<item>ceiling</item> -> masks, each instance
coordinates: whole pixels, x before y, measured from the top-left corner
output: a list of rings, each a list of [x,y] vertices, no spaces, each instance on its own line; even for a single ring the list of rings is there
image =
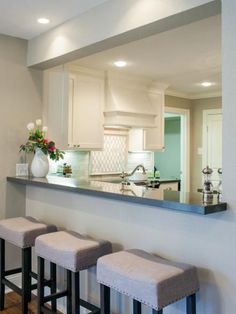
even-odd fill
[[[81,14],[90,9],[107,1],[108,0],[37,0],[0,0],[0,34],[4,34],[26,39],[30,39],[76,16]],[[37,19],[41,17],[46,17],[50,19],[51,23],[46,25],[38,24]]]
[[[188,98],[194,98],[218,96],[221,92],[221,16],[219,15],[190,24],[140,40],[98,53],[76,61],[75,63],[82,66],[104,70],[115,70],[124,73],[146,77],[162,83],[169,84],[167,94]],[[114,67],[113,62],[117,60],[124,60],[128,62],[127,67],[118,69]],[[214,84],[209,87],[203,87],[200,83],[204,81],[209,81]]]

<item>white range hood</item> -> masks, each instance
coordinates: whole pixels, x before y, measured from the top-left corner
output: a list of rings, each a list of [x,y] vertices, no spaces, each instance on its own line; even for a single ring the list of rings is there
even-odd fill
[[[127,76],[122,76],[119,74],[108,72],[106,78],[106,101],[104,114],[105,116],[105,126],[119,126],[133,128],[131,127],[152,128],[156,127],[157,116],[160,112],[160,105],[163,109],[164,103],[164,90],[166,86],[154,84],[149,80],[142,80]]]

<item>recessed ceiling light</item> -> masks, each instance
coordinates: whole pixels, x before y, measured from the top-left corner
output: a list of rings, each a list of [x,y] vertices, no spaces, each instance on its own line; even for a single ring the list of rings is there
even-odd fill
[[[205,87],[208,87],[212,85],[212,83],[207,81],[206,82],[202,82],[201,85]]]
[[[38,20],[38,23],[42,24],[46,24],[50,23],[50,20],[47,18],[38,18],[37,22]]]
[[[116,67],[123,67],[127,66],[127,62],[122,60],[117,60],[119,61],[115,61],[114,64]]]

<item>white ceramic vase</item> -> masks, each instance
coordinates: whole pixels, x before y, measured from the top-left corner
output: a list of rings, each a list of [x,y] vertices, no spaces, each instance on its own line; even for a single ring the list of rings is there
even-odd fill
[[[48,174],[49,169],[49,165],[48,156],[44,154],[42,150],[38,148],[37,148],[35,152],[34,157],[32,161],[31,168],[32,175],[39,178],[44,177]]]

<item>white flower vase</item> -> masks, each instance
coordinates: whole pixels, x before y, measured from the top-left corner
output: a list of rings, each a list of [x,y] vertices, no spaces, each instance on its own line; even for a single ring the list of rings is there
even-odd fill
[[[36,177],[40,178],[44,177],[48,174],[49,168],[49,163],[47,155],[45,155],[41,149],[37,148],[31,165],[31,171],[33,176]]]

